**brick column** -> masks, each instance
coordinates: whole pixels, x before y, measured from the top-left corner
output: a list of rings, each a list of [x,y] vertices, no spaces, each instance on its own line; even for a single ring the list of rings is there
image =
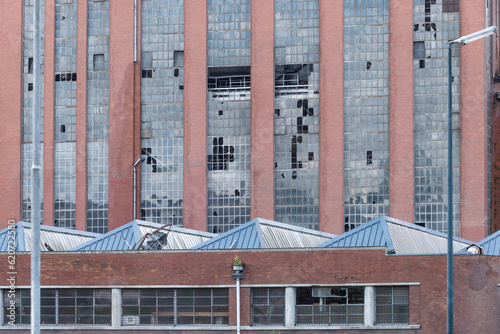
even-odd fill
[[[389,128],[390,132],[389,173],[389,196],[390,200],[389,213],[392,217],[410,222],[414,221],[414,172],[413,115],[413,36],[412,25],[407,23],[413,16],[413,1],[389,1],[389,8]]]
[[[132,167],[135,161],[134,156],[134,106],[133,102],[134,90],[134,64],[133,60],[134,34],[134,0],[121,0],[110,3],[110,44],[109,55],[110,59],[109,90],[109,217],[108,226],[110,231],[132,220],[133,214],[133,171]]]
[[[343,125],[343,1],[337,0],[320,0],[320,15],[319,20],[320,46],[320,231],[338,234],[343,233]]]
[[[492,80],[486,77],[485,68],[486,55],[485,40],[481,39],[460,47],[460,114],[461,118],[460,131],[460,143],[461,155],[460,160],[461,204],[460,209],[461,237],[477,242],[487,236],[487,207],[488,203],[487,184],[488,180],[487,165],[488,156],[487,147],[488,143],[487,132],[487,93],[486,80]],[[461,1],[460,6],[460,35],[463,36],[481,30],[485,28],[485,10],[483,1]]]
[[[3,16],[0,22],[0,31],[2,31],[2,41],[0,50],[0,69],[3,78],[0,82],[0,110],[2,118],[0,125],[0,133],[4,144],[0,146],[0,183],[2,187],[0,194],[0,228],[8,227],[8,220],[20,221],[21,215],[21,121],[22,103],[21,96],[22,68],[23,61],[22,54],[22,1],[14,0],[5,0],[0,2],[0,12],[9,14]]]
[[[207,170],[206,166],[207,156],[206,130],[207,78],[207,61],[206,57],[207,41],[207,2],[202,0],[185,1],[184,7],[185,11],[184,28],[185,39],[184,78],[185,82],[184,95],[184,137],[183,190],[183,227],[206,231],[207,199]]]
[[[273,220],[274,216],[274,1],[264,0],[252,0],[251,13],[252,42],[251,51],[251,74],[252,78],[251,93],[251,194],[251,219],[258,217]]]

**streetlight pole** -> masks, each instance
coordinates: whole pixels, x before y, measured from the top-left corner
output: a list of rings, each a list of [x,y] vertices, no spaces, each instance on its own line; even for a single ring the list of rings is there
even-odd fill
[[[447,334],[453,334],[453,181],[452,128],[452,45],[456,43],[463,45],[476,40],[481,39],[496,33],[497,29],[496,25],[477,32],[459,38],[449,42],[448,47],[448,185],[447,230]]]

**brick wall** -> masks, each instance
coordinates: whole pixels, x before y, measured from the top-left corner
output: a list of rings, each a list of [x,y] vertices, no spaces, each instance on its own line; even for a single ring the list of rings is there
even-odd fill
[[[326,250],[264,250],[214,251],[84,253],[42,253],[41,286],[65,287],[70,286],[191,286],[207,285],[212,286],[234,286],[231,263],[236,253],[245,264],[245,277],[242,282],[241,297],[241,326],[250,326],[250,286],[261,285],[282,285],[418,283],[410,286],[410,325],[420,325],[420,330],[395,330],[394,333],[444,333],[446,329],[446,256],[386,256],[383,249],[330,249]],[[484,256],[456,256],[454,262],[455,329],[455,333],[494,333],[500,325],[497,315],[499,311],[497,285],[500,272],[500,258]],[[29,286],[30,259],[28,254],[16,254],[16,287]],[[230,287],[230,326],[236,326],[236,292]],[[7,255],[3,253],[0,257],[0,281],[6,282],[8,275]],[[115,331],[115,333],[148,333],[149,331],[124,331]],[[312,331],[293,331],[293,333],[320,333],[320,329]],[[365,333],[371,330],[349,330],[348,333]],[[271,329],[260,333],[271,333]]]

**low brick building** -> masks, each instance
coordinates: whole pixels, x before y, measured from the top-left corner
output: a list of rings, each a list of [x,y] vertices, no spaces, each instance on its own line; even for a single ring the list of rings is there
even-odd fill
[[[241,282],[241,333],[322,333],[444,333],[446,329],[446,255],[427,255],[417,256],[387,255],[385,248],[322,249],[295,250],[215,250],[107,252],[77,252],[43,253],[41,270],[42,300],[42,333],[101,333],[107,331],[115,333],[235,333],[237,324],[236,289],[232,265],[235,254],[244,262],[244,278]],[[500,327],[499,313],[500,309],[499,289],[500,257],[459,255],[454,258],[454,287],[455,333],[496,333]],[[20,252],[15,258],[14,268],[9,268],[8,254],[0,254],[0,268],[3,293],[3,321],[0,332],[29,333],[29,315],[30,255]],[[9,294],[11,282],[16,291]]]

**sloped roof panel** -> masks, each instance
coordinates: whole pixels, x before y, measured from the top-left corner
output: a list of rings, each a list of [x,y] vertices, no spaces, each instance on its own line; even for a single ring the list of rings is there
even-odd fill
[[[442,254],[447,253],[447,235],[434,231],[428,229],[420,228],[416,225],[411,226],[390,222],[388,222],[388,227],[397,254]],[[457,252],[471,244],[460,240],[454,240],[453,245],[453,251]]]
[[[258,232],[254,223],[251,221],[226,232],[221,234],[205,242],[193,247],[192,249],[245,249],[262,248],[263,244],[260,239]]]
[[[317,246],[318,247],[387,247],[389,251],[393,251],[393,246],[384,220],[382,217],[373,220],[354,229],[336,237],[324,243]]]
[[[477,243],[477,245],[481,246],[484,250],[484,255],[487,255],[500,256],[500,231],[498,231]]]
[[[135,223],[137,221],[132,221],[118,228],[101,235],[95,239],[72,249],[72,250],[77,251],[92,251],[115,250],[131,250],[140,238],[140,232]]]
[[[46,244],[54,251],[65,251],[89,241],[99,236],[99,234],[88,232],[50,226],[44,225],[40,225],[40,251],[48,251]],[[22,222],[15,223],[16,241],[16,251],[32,251],[32,231],[30,223]],[[6,228],[0,231],[0,251],[8,251],[9,247],[9,228]]]
[[[216,236],[216,234],[205,232],[186,229],[175,226],[168,226],[160,230],[167,235],[167,241],[166,245],[163,245],[162,249],[188,249],[195,246]],[[138,224],[142,237],[144,237],[147,233],[151,234],[164,226],[152,223],[147,225],[143,223]]]

